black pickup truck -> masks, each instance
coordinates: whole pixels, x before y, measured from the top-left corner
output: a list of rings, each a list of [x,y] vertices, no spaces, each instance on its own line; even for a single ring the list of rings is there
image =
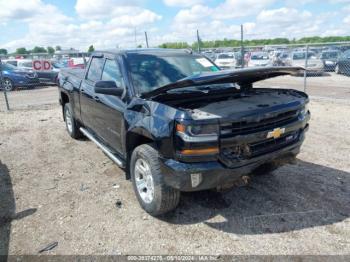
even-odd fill
[[[255,82],[277,76],[298,74],[301,68],[291,67],[276,67],[254,68],[224,71],[202,55],[182,50],[138,49],[109,52],[97,52],[92,55],[85,71],[80,69],[62,70],[59,76],[60,102],[67,130],[71,137],[78,138],[84,135],[98,145],[116,164],[125,169],[126,178],[131,179],[139,204],[149,213],[156,216],[167,212],[175,208],[179,201],[181,191],[194,191],[229,187],[258,170],[265,171],[292,160],[298,154],[305,135],[310,117],[308,106],[309,99],[305,93],[290,89],[252,88]]]

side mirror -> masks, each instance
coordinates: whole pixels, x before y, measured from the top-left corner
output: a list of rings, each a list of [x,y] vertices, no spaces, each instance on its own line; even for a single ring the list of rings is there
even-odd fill
[[[124,90],[123,88],[117,87],[116,83],[113,81],[97,81],[94,86],[94,89],[95,93],[104,94],[109,95],[120,96],[123,94]]]

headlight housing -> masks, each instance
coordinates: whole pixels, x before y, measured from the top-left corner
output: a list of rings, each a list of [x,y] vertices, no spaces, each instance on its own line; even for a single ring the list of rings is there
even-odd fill
[[[177,151],[180,157],[197,157],[199,156],[212,157],[216,156],[219,152],[218,142],[219,132],[219,125],[215,124],[191,124],[187,125],[180,123],[176,123],[176,136],[181,140],[177,142]]]
[[[177,133],[184,141],[189,142],[198,142],[209,141],[213,141],[218,139],[219,129],[218,125],[214,124],[202,124],[186,125],[178,123],[176,125],[176,131]]]

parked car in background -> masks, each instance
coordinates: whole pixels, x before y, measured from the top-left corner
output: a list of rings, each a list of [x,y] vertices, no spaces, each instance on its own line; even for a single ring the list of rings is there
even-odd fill
[[[325,71],[334,71],[339,57],[341,53],[337,50],[327,50],[322,52],[320,57],[323,62]]]
[[[7,64],[13,65],[13,66],[17,67],[18,60],[14,59],[4,59],[3,58],[2,63]]]
[[[237,64],[237,61],[235,53],[231,52],[227,52],[229,53],[224,53],[218,54],[215,60],[215,64],[219,66],[219,67],[223,69],[227,69],[236,68]]]
[[[208,58],[213,61],[215,60],[216,56],[215,52],[211,51],[205,51],[201,53]]]
[[[37,73],[37,75],[41,84],[52,84],[57,82],[58,71],[52,70],[52,66],[50,70],[35,70],[33,68],[33,60],[29,59],[18,59],[16,60],[4,60],[5,63],[13,65],[20,69],[34,70]]]
[[[85,67],[85,63],[89,62],[88,61],[88,58],[79,57],[77,58],[71,58],[68,60],[68,64],[67,64],[69,68],[77,68],[84,69]]]
[[[302,51],[298,51],[296,52],[292,52],[289,58],[288,59],[288,65],[293,66],[305,67],[306,53],[308,54],[307,57],[307,63],[306,70],[307,74],[311,74],[318,75],[322,74],[324,71],[324,66],[323,61],[319,58],[318,58],[314,52],[310,51],[311,52]]]
[[[250,58],[248,62],[248,67],[255,67],[266,66],[271,65],[271,60],[270,62],[269,56],[267,52],[252,52],[250,56]]]
[[[39,85],[39,80],[37,74],[37,73],[32,70],[24,68],[21,69],[16,67],[11,64],[6,63],[2,63],[1,65],[0,63],[3,79],[3,88],[7,91],[12,91],[14,88],[19,87],[28,87],[26,88],[34,87],[38,85]]]
[[[340,56],[336,64],[335,68],[335,72],[338,74],[343,74],[350,75],[350,50],[347,50]]]
[[[284,52],[283,51],[279,52],[274,53],[274,55],[270,58],[272,62],[273,66],[286,66],[287,64],[286,62],[289,56],[289,54],[288,52]]]

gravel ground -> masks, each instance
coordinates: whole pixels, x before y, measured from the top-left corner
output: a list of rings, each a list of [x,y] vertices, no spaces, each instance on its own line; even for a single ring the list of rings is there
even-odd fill
[[[149,216],[139,207],[130,182],[124,179],[124,173],[105,156],[92,142],[85,140],[75,141],[66,133],[59,106],[48,106],[42,109],[20,110],[0,114],[0,221],[0,254],[37,254],[40,249],[57,240],[58,246],[44,254],[350,254],[350,160],[350,104],[324,100],[313,100],[311,104],[312,116],[311,127],[301,153],[295,165],[288,165],[280,168],[268,176],[254,177],[248,186],[234,189],[228,193],[200,192],[183,194],[177,210],[159,219]],[[116,201],[121,201],[121,206],[116,206]]]

